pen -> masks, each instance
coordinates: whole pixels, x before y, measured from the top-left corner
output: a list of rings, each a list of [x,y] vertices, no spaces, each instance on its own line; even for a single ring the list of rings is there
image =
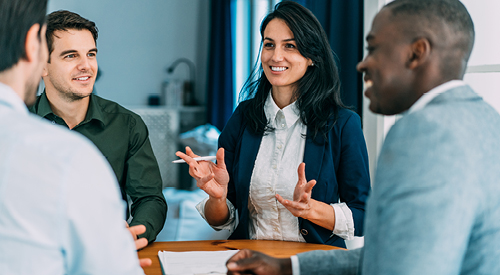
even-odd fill
[[[216,158],[216,156],[202,156],[204,157],[200,157],[192,158],[197,161],[208,160],[215,160]],[[178,159],[180,160],[175,160],[171,162],[173,163],[184,163],[186,162],[182,159]]]

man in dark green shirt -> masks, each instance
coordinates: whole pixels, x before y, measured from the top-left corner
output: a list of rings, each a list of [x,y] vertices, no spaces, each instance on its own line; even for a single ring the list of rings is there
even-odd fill
[[[151,147],[147,128],[140,116],[124,108],[116,103],[92,94],[98,68],[96,58],[97,50],[96,46],[97,30],[94,23],[74,13],[66,11],[58,11],[50,14],[47,19],[47,41],[49,49],[49,60],[44,68],[43,77],[46,89],[30,110],[34,113],[49,120],[54,124],[58,124],[83,134],[93,142],[107,159],[115,173],[120,186],[122,197],[127,202],[129,197],[132,203],[127,214],[131,226],[142,224],[146,226],[146,232],[142,235],[134,237],[144,237],[150,242],[154,241],[157,235],[162,229],[166,219],[167,205],[162,192],[162,182],[159,168]],[[93,171],[82,171],[87,174]],[[92,203],[91,197],[88,203]]]

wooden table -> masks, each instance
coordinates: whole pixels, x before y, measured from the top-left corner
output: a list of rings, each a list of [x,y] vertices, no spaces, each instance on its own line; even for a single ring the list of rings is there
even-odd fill
[[[326,245],[306,243],[277,241],[255,240],[210,240],[206,241],[185,241],[163,242],[155,242],[138,252],[140,258],[150,258],[152,261],[152,266],[143,269],[146,275],[162,275],[162,273],[158,257],[158,251],[172,251],[176,252],[189,251],[210,251],[233,250],[250,249],[262,252],[275,257],[284,258],[300,253],[313,250],[326,250],[339,249],[341,248]]]

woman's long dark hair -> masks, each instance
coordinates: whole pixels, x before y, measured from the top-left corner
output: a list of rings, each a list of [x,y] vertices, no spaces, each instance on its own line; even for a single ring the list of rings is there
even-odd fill
[[[301,55],[312,60],[314,66],[310,66],[303,77],[298,82],[292,100],[296,99],[296,103],[299,110],[301,119],[311,132],[313,141],[318,134],[323,134],[326,139],[326,134],[333,126],[337,118],[339,108],[344,108],[340,95],[340,83],[337,66],[325,32],[316,18],[310,11],[296,2],[288,1],[283,1],[275,5],[274,11],[267,15],[261,25],[260,32],[263,39],[265,29],[269,22],[276,18],[283,20],[293,33],[297,48]],[[269,122],[264,113],[264,105],[272,86],[263,71],[262,64],[258,60],[251,75],[247,80],[240,95],[240,99],[250,99],[243,113],[245,122],[256,135],[275,130],[269,126]],[[329,119],[333,119],[333,123],[328,124]]]

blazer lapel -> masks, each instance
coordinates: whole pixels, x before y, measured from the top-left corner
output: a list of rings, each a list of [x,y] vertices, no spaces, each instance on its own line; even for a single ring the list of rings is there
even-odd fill
[[[245,128],[241,138],[241,142],[240,153],[238,159],[238,173],[237,177],[240,184],[236,184],[235,188],[239,211],[241,211],[239,215],[240,217],[239,224],[235,231],[231,236],[234,238],[249,238],[248,225],[248,209],[249,187],[256,157],[262,140],[262,136],[253,135]]]
[[[245,129],[242,138],[241,143],[243,147],[241,148],[239,160],[239,171],[240,175],[238,177],[241,183],[244,183],[239,186],[242,189],[238,192],[244,200],[242,205],[245,209],[248,202],[249,187],[254,165],[262,139],[262,136],[258,135],[254,135],[250,133],[247,129]]]
[[[318,136],[315,140],[319,143],[315,143],[310,136],[311,134],[308,128],[307,132],[307,136],[305,148],[304,153],[304,158],[303,162],[306,164],[305,168],[305,172],[307,181],[314,179],[318,180],[321,169],[325,149],[325,141],[322,141],[323,137]]]

